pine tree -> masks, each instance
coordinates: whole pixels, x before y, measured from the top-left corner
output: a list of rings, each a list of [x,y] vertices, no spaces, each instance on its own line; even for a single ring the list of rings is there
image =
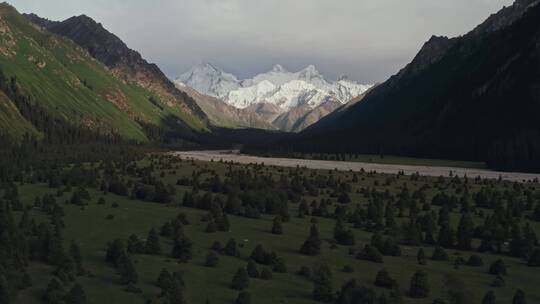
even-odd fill
[[[10,303],[9,286],[7,281],[4,275],[0,275],[0,303],[4,303],[8,304]]]
[[[330,269],[326,263],[320,263],[314,267],[313,272],[313,285],[314,283],[313,292],[313,299],[320,302],[328,302],[332,301],[333,296],[332,285],[332,274]]]
[[[511,256],[520,257],[524,252],[524,239],[520,228],[519,225],[515,224],[512,226],[511,233],[511,238],[509,246],[509,253]]]
[[[225,246],[224,250],[223,248],[223,253],[228,256],[235,256],[233,257],[239,256],[239,253],[237,248],[237,244],[235,240],[231,238],[229,240]]]
[[[302,246],[300,250],[301,254],[313,256],[321,254],[320,253],[321,242],[319,238],[319,233],[316,225],[314,224],[313,224],[310,229],[310,234]]]
[[[231,288],[237,290],[243,290],[249,287],[249,277],[247,271],[243,268],[239,268],[235,275],[234,276],[231,283]]]
[[[66,304],[84,304],[87,302],[86,297],[84,290],[80,284],[75,284],[67,294],[65,297],[65,300]]]
[[[63,303],[64,301],[64,297],[65,293],[63,288],[59,281],[54,278],[50,280],[43,296],[43,303],[48,304],[56,304]]]
[[[470,250],[472,247],[472,242],[474,226],[471,216],[468,214],[464,214],[461,218],[459,224],[457,232],[457,248],[464,250]]]
[[[423,248],[420,248],[418,251],[417,256],[417,260],[419,265],[426,265],[426,257]]]
[[[163,290],[165,290],[171,286],[172,284],[173,277],[172,276],[165,268],[163,268],[160,273],[156,282],[156,286],[162,289],[162,293],[163,295]]]
[[[482,301],[482,304],[495,304],[496,302],[496,298],[494,292],[490,290],[490,291],[487,292]]]
[[[213,252],[209,252],[207,256],[206,255],[205,266],[214,268],[215,267],[217,266],[219,262],[219,258],[217,254]]]
[[[528,266],[533,267],[540,267],[540,249],[538,248],[536,248],[532,253],[529,258],[527,264]]]
[[[525,294],[521,289],[517,289],[512,301],[512,304],[526,304],[526,299]]]
[[[131,254],[140,254],[145,253],[145,244],[139,237],[134,234],[131,234],[128,239],[127,242],[127,252]]]
[[[392,288],[395,284],[395,280],[391,278],[388,272],[384,268],[377,273],[375,280],[375,285],[379,287],[386,288]]]
[[[276,234],[278,235],[283,234],[283,230],[281,218],[282,217],[276,216],[273,221],[272,232],[272,234]]]
[[[354,245],[355,241],[354,235],[352,231],[350,230],[345,230],[344,226],[343,221],[342,219],[338,219],[337,218],[336,223],[334,230],[334,238],[339,244],[347,246]]]
[[[239,293],[236,300],[235,299],[235,304],[251,304],[251,297],[250,293],[246,291],[243,291]]]
[[[250,259],[247,265],[247,272],[249,277],[252,278],[258,278],[259,276],[259,271],[257,270],[257,266],[255,262],[251,259]]]
[[[145,252],[148,254],[155,255],[159,255],[161,252],[160,239],[157,231],[153,228],[149,231],[145,246]]]
[[[434,250],[432,257],[432,260],[439,261],[448,261],[449,259],[449,257],[445,250],[441,247],[436,247]]]
[[[185,304],[186,302],[184,294],[184,290],[185,286],[183,279],[180,273],[176,272],[171,276],[171,279],[167,282],[169,282],[166,286],[162,287],[162,297],[164,298],[164,302],[170,304]]]
[[[272,272],[269,269],[265,268],[261,271],[260,277],[261,279],[266,280],[271,280],[273,275],[272,276]]]
[[[275,258],[272,263],[273,265],[273,271],[274,271],[278,273],[283,273],[287,272],[287,270],[284,259],[282,258]]]
[[[130,256],[125,253],[124,253],[120,259],[119,262],[117,269],[120,275],[120,279],[122,284],[127,285],[132,284],[136,284],[138,280],[138,276],[135,268],[131,260]]]
[[[124,245],[122,241],[122,240],[117,239],[112,242],[108,243],[107,246],[105,261],[111,264],[115,267],[119,267],[119,262],[121,257],[126,254],[125,251]]]
[[[78,245],[73,240],[70,247],[70,256],[75,264],[76,272],[80,275],[84,273],[84,269],[82,263],[82,258],[80,249]]]
[[[178,259],[179,261],[184,263],[188,261],[192,258],[192,242],[185,236],[183,236],[175,240],[172,252],[172,257]]]
[[[503,276],[507,274],[507,269],[505,263],[501,260],[499,259],[492,263],[489,269],[489,273],[493,275],[503,275]]]
[[[415,273],[411,279],[410,285],[409,294],[412,298],[424,298],[428,296],[430,291],[428,280],[428,274],[422,271],[419,271]]]
[[[469,257],[469,258],[467,262],[466,263],[467,266],[478,267],[483,266],[483,261],[479,255],[473,254]]]
[[[452,248],[454,246],[455,242],[455,238],[456,234],[455,233],[448,223],[444,223],[440,228],[437,240],[438,245],[442,247],[448,248]]]

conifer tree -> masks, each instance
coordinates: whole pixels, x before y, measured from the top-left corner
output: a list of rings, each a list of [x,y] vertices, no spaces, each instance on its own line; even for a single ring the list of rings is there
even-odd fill
[[[463,250],[470,250],[472,247],[472,242],[474,226],[470,214],[464,214],[461,218],[458,226],[457,235],[457,248]]]
[[[419,271],[415,273],[411,279],[410,285],[409,294],[412,298],[424,298],[428,296],[430,291],[427,272]]]
[[[281,217],[277,216],[273,219],[272,234],[276,234],[278,235],[283,234],[283,229],[281,219]]]
[[[319,238],[319,233],[316,225],[314,224],[313,224],[310,229],[310,234],[302,246],[300,250],[301,254],[313,256],[321,254],[320,253],[321,241]]]
[[[161,252],[160,239],[157,230],[153,228],[149,231],[145,246],[145,252],[148,254],[155,255],[159,255]]]
[[[82,260],[81,251],[79,247],[75,241],[72,241],[70,248],[70,256],[75,264],[76,272],[80,275],[84,273],[84,269],[82,264]]]
[[[54,278],[50,280],[43,296],[43,303],[50,304],[54,304],[63,303],[64,301],[65,292],[61,284],[57,279]]]
[[[76,283],[65,296],[65,300],[66,304],[83,304],[87,303],[86,296],[84,290],[80,284]]]
[[[517,289],[515,293],[512,302],[512,304],[527,304],[525,294],[522,289]]]
[[[422,247],[418,251],[417,256],[417,260],[419,265],[425,265],[426,263],[426,258],[425,253]]]
[[[246,291],[243,291],[239,293],[236,300],[235,299],[235,304],[251,304],[251,297],[250,293]]]
[[[119,264],[117,269],[119,274],[120,274],[120,280],[122,284],[127,285],[132,284],[136,284],[138,280],[138,275],[132,261],[130,257],[127,253],[124,252],[119,261]]]
[[[237,290],[243,290],[249,287],[249,277],[247,271],[243,268],[239,268],[233,278],[231,284],[231,288]]]
[[[217,254],[213,252],[209,252],[207,256],[206,255],[205,266],[214,268],[215,267],[217,266],[219,262],[219,258]]]
[[[490,292],[489,290],[483,298],[482,303],[483,304],[495,304],[496,302],[496,298],[494,293],[491,289]]]
[[[257,266],[255,262],[251,259],[250,259],[247,265],[247,272],[249,277],[254,278],[258,278],[259,276],[260,275],[258,269],[257,271]]]
[[[186,236],[182,236],[175,240],[172,252],[172,257],[178,259],[179,261],[184,263],[192,259],[192,242]]]
[[[491,264],[489,269],[489,273],[493,275],[501,275],[503,276],[507,274],[507,269],[505,263],[500,259],[498,260],[497,260]]]
[[[313,299],[320,302],[328,302],[332,301],[333,296],[332,285],[332,274],[330,269],[326,263],[321,263],[314,266],[312,279],[314,284],[313,291]]]

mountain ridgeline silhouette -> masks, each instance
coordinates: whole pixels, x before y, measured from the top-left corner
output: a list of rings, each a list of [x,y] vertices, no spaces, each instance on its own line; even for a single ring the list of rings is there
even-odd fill
[[[539,1],[521,0],[493,15],[470,33],[457,38],[431,37],[411,63],[387,81],[375,88],[360,102],[331,114],[298,135],[281,142],[280,149],[285,151],[395,154],[409,156],[486,161],[491,168],[509,170],[540,171],[540,122],[537,117],[540,112],[540,8]]]

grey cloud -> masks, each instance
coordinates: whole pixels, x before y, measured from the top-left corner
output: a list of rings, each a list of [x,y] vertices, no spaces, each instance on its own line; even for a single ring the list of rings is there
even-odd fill
[[[510,5],[512,0],[276,0],[85,0],[15,0],[11,3],[23,12],[33,12],[51,19],[61,19],[84,13],[103,23],[105,27],[119,36],[131,47],[139,51],[149,60],[158,63],[169,76],[178,75],[201,61],[208,61],[244,77],[267,70],[277,62],[293,70],[313,63],[325,74],[335,78],[344,73],[362,82],[381,82],[409,62],[424,42],[432,35],[457,36],[465,33],[504,5]]]

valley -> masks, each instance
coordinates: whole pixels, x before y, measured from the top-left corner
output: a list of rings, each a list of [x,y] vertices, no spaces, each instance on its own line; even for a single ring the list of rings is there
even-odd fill
[[[345,0],[327,2],[297,0],[284,7],[275,1],[160,1],[159,5],[143,1],[73,1],[47,0],[0,4],[0,304],[315,304],[540,304],[540,57],[540,0],[442,1],[430,5],[392,0],[376,2]],[[432,36],[434,29],[457,36]],[[479,24],[466,33],[462,25]],[[354,77],[340,76],[344,70]]]
[[[435,299],[446,300],[458,296],[477,304],[490,290],[503,303],[510,303],[521,291],[532,304],[540,299],[536,285],[540,284],[536,270],[540,262],[540,253],[533,250],[540,227],[540,188],[538,183],[517,183],[505,180],[393,174],[290,168],[216,161],[210,162],[160,155],[151,155],[135,161],[118,160],[113,163],[90,163],[57,171],[45,180],[11,184],[21,193],[5,196],[0,215],[12,215],[30,245],[33,258],[24,273],[33,281],[19,292],[13,303],[40,303],[42,295],[49,297],[67,294],[75,283],[83,287],[86,303],[170,303],[168,299],[174,299],[175,303],[232,303],[244,292],[255,303],[309,303],[334,301],[339,304],[350,303],[345,300],[350,294],[360,293],[366,303],[378,303],[380,297],[391,303],[432,303]],[[415,295],[414,273],[426,274],[426,293]],[[164,269],[180,280],[170,287],[162,283]],[[327,283],[317,283],[320,266],[328,270]],[[247,272],[243,285],[236,285],[234,277],[242,269]],[[119,257],[126,260],[117,266],[109,259],[114,247]],[[66,260],[56,260],[52,254],[56,250],[66,251]],[[56,289],[51,285],[54,280],[62,282],[66,289]],[[326,294],[313,293],[319,287],[329,288]],[[315,227],[317,235],[310,241],[310,227]],[[519,242],[508,239],[510,233],[519,235]],[[495,237],[489,233],[500,228],[502,235]],[[61,222],[60,235],[51,230]],[[14,206],[14,210],[5,209],[5,200]],[[49,239],[51,246],[38,247]],[[495,268],[496,263],[503,263],[502,270]]]
[[[392,157],[389,157],[389,163],[384,163],[385,159],[378,156],[371,156],[372,162],[366,162],[304,159],[268,157],[263,157],[241,154],[236,150],[227,150],[223,151],[188,151],[172,152],[169,154],[187,159],[192,159],[200,161],[215,162],[217,161],[230,162],[249,165],[252,164],[262,164],[272,166],[296,168],[297,167],[311,169],[359,172],[363,171],[387,174],[397,174],[402,172],[408,175],[417,173],[423,176],[437,177],[442,176],[448,177],[455,176],[474,178],[479,177],[483,179],[499,179],[516,182],[531,181],[540,179],[540,174],[530,174],[526,173],[494,171],[475,168],[466,168],[481,165],[481,164],[470,162],[460,162],[456,161],[407,159],[402,158],[392,161]],[[405,163],[414,161],[423,165],[411,165]],[[464,167],[451,167],[451,165],[458,166]],[[445,163],[448,166],[440,166]]]

